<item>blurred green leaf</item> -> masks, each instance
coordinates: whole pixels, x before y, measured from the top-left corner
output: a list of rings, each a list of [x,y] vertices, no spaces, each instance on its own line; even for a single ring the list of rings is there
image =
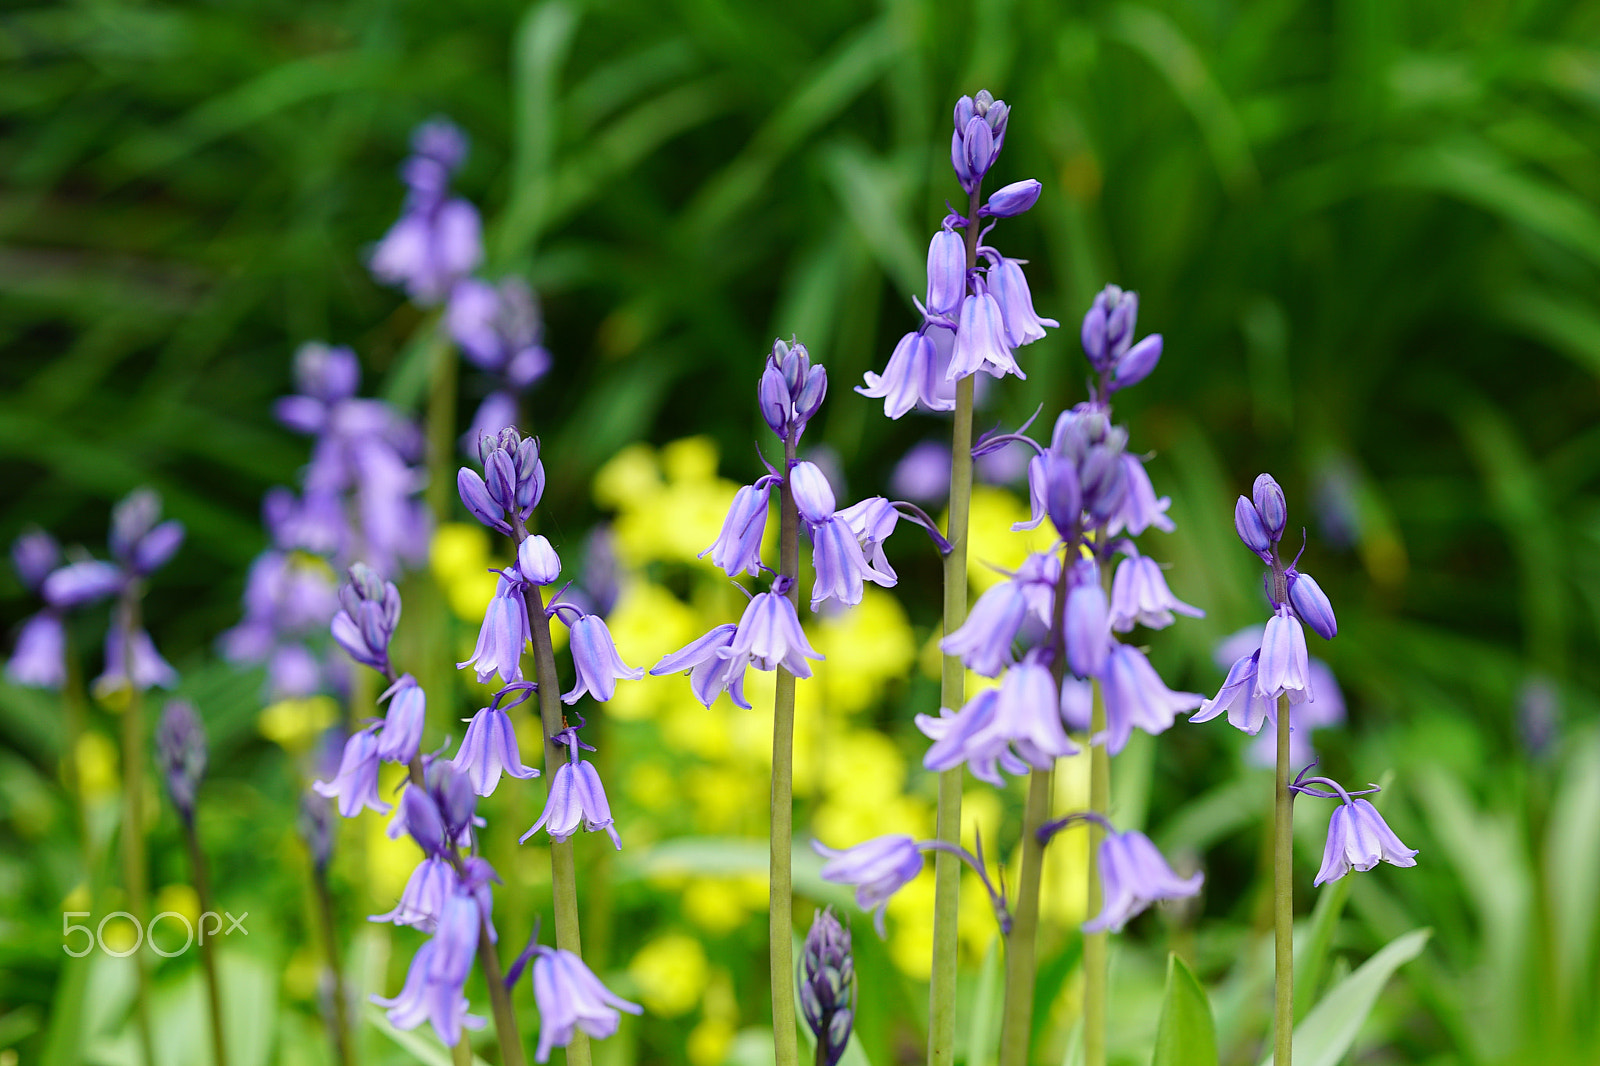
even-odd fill
[[[1190,969],[1176,953],[1169,953],[1165,989],[1152,1057],[1152,1066],[1216,1066],[1218,1057],[1215,1027],[1207,994]]]

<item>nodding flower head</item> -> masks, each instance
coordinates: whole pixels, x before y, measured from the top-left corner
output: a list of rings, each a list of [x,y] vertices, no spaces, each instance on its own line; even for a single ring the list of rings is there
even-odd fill
[[[579,956],[569,950],[545,947],[532,940],[506,973],[507,987],[514,985],[531,960],[531,978],[540,1019],[540,1030],[535,1059],[537,1063],[547,1063],[552,1048],[569,1046],[580,1030],[595,1039],[604,1039],[614,1034],[620,1022],[620,1010],[636,1015],[642,1013],[641,1007],[616,995],[606,988]]]
[[[1104,907],[1100,914],[1083,925],[1083,932],[1120,931],[1127,922],[1155,901],[1188,897],[1198,893],[1203,880],[1201,872],[1184,879],[1174,872],[1156,847],[1146,836],[1136,831],[1109,833],[1101,843],[1098,855],[1103,888]]]
[[[832,849],[814,840],[813,848],[827,860],[821,872],[822,879],[830,882],[856,886],[856,902],[864,909],[876,911],[874,921],[880,937],[884,935],[884,916],[888,900],[922,871],[923,855],[910,835],[888,835],[863,842],[845,850]]]
[[[511,521],[526,521],[538,505],[545,487],[545,475],[537,438],[523,436],[513,427],[506,427],[496,433],[486,434],[479,440],[478,450],[484,469],[482,476],[465,466],[458,471],[458,491],[464,505],[481,523],[502,533],[511,534]]]
[[[183,524],[175,520],[160,522],[161,498],[151,489],[137,489],[113,507],[110,540],[111,554],[127,573],[136,576],[148,575],[168,561],[181,545],[185,535]]]
[[[1130,350],[1138,313],[1138,294],[1109,283],[1095,298],[1090,309],[1085,315],[1081,329],[1081,341],[1086,356],[1092,367],[1101,374],[1110,374],[1118,361]]]
[[[388,669],[388,648],[401,614],[401,600],[396,586],[365,564],[358,562],[349,567],[347,582],[338,591],[341,610],[334,616],[331,627],[333,637],[355,661],[382,672]]]
[[[827,381],[826,369],[819,363],[813,364],[804,345],[794,341],[786,342],[778,338],[774,343],[761,379],[758,391],[761,413],[768,426],[783,441],[799,441],[810,419],[817,413],[826,395]]]

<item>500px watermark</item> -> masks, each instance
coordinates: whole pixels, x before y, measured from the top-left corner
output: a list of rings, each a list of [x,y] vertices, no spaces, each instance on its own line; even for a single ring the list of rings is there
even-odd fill
[[[72,922],[74,918],[91,916],[91,912],[63,911],[63,951],[71,957],[85,957],[98,946],[101,951],[116,957],[125,957],[136,952],[148,936],[150,948],[161,956],[170,958],[185,953],[196,941],[197,927],[186,915],[173,911],[162,912],[151,918],[147,926],[142,926],[133,915],[125,911],[116,911],[103,915],[96,926]],[[227,912],[206,911],[198,917],[198,942],[203,944],[207,937],[227,936],[236,931],[248,936],[248,931],[243,924],[248,912],[236,917]],[[157,943],[154,935],[157,924],[165,919],[181,924],[185,935],[182,945],[174,950],[165,949]],[[107,945],[104,934],[108,922],[121,918],[133,927],[133,943],[119,950]],[[70,937],[79,932],[84,934],[81,950],[75,950]],[[229,925],[223,929],[224,918]],[[213,924],[207,929],[208,920]]]

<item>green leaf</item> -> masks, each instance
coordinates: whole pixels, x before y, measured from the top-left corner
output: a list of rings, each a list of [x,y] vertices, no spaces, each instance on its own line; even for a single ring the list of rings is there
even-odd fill
[[[1207,994],[1190,969],[1176,953],[1170,953],[1163,1004],[1158,1024],[1151,1066],[1217,1066],[1218,1056],[1215,1027]]]
[[[1295,1030],[1294,1039],[1295,1062],[1300,1066],[1336,1066],[1350,1049],[1389,978],[1398,967],[1418,957],[1432,932],[1431,928],[1422,928],[1397,937],[1330,991]],[[1262,1066],[1271,1066],[1273,1059],[1269,1055]]]
[[[998,935],[991,943],[979,971],[967,1033],[966,1066],[986,1066],[995,1060],[997,1050],[1003,981],[1000,960],[1000,939]]]
[[[430,1027],[424,1027],[408,1031],[397,1029],[389,1023],[382,1009],[369,1003],[363,1015],[368,1024],[379,1031],[426,1066],[454,1066],[450,1050],[444,1047]],[[472,1061],[475,1066],[488,1066],[484,1059],[474,1055]]]

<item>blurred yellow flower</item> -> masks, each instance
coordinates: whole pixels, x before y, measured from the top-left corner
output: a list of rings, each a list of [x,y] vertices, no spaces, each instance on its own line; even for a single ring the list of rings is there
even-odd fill
[[[1031,552],[1047,550],[1054,539],[1054,531],[1048,520],[1032,531],[1013,532],[1013,523],[1029,520],[1031,512],[1027,502],[1007,490],[992,486],[976,485],[972,491],[968,556],[968,576],[975,593],[981,593],[1005,578],[994,569],[1015,570]]]
[[[811,635],[815,648],[825,656],[826,667],[817,671],[822,684],[826,689],[830,708],[840,712],[856,712],[876,703],[887,683],[903,678],[916,653],[909,622],[898,600],[891,594],[875,588],[867,588],[859,605],[816,622]]]
[[[487,570],[496,564],[490,553],[490,532],[476,523],[443,523],[434,533],[430,547],[430,567],[439,586],[443,591],[453,613],[465,621],[480,621],[496,587],[497,578]]]
[[[299,753],[308,749],[318,736],[339,718],[339,706],[331,696],[320,695],[311,697],[283,699],[261,710],[258,720],[258,728],[262,735],[292,753]]]
[[[736,1034],[736,1026],[727,1020],[707,1018],[698,1023],[690,1032],[685,1047],[692,1066],[717,1066],[725,1061]]]
[[[744,924],[749,915],[744,903],[745,895],[740,886],[727,879],[715,878],[697,878],[690,881],[682,895],[682,905],[684,916],[711,935],[724,935]]]
[[[89,730],[79,736],[74,747],[80,791],[86,800],[100,799],[116,795],[120,788],[120,779],[117,749],[112,740],[97,731]]]
[[[198,894],[192,886],[179,883],[164,885],[157,893],[154,910],[155,914],[170,912],[180,915],[190,923],[191,929],[198,922],[200,915],[200,906]]]
[[[678,1017],[698,1004],[711,976],[708,961],[700,941],[680,933],[669,933],[654,940],[639,950],[627,967],[638,989],[645,1008],[652,1014],[663,1017]]]

